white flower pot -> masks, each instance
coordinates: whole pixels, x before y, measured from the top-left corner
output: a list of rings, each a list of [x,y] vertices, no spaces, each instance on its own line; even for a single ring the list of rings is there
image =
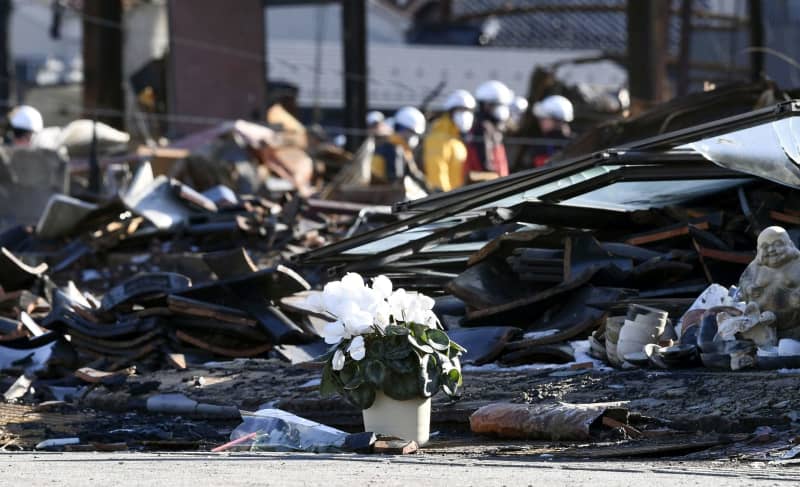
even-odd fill
[[[431,398],[422,398],[403,401],[395,400],[387,396],[381,391],[376,391],[375,401],[371,407],[362,411],[365,431],[415,441],[421,446],[428,442],[430,430]]]

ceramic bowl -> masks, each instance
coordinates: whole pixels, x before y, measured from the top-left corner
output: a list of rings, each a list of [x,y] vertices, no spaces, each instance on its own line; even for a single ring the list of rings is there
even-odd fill
[[[778,346],[778,355],[783,357],[796,356],[800,356],[800,341],[787,338],[779,339]]]
[[[777,347],[773,347],[768,349],[759,348],[757,351],[757,356],[760,357],[777,357],[779,356],[779,352]]]
[[[651,307],[637,304],[630,304],[628,310],[627,315],[627,319],[633,321],[639,316],[648,317],[647,319],[654,319],[658,321],[666,320],[668,316],[668,312],[666,311]]]
[[[726,353],[728,354],[740,352],[747,353],[751,353],[756,351],[756,347],[754,342],[747,340],[731,340],[733,341],[714,342],[718,345],[716,349],[717,353]]]
[[[647,367],[650,363],[650,359],[647,354],[643,352],[637,352],[625,354],[624,357],[625,362],[641,367]]]
[[[698,350],[695,345],[676,345],[668,347],[662,347],[657,351],[662,361],[669,368],[685,368],[694,367],[700,365]]]
[[[666,369],[668,368],[667,364],[663,362],[662,357],[659,353],[661,348],[659,345],[651,343],[652,344],[647,344],[644,348],[644,352],[647,356],[651,364],[659,368]]]
[[[605,333],[606,337],[606,343],[612,343],[616,344],[619,339],[619,334],[625,320],[625,316],[617,316],[613,317],[609,317],[606,321]]]
[[[690,327],[699,325],[702,318],[706,311],[705,309],[695,309],[686,312],[681,319],[680,323],[681,327],[681,335],[683,335]]]
[[[697,335],[697,345],[704,353],[713,353],[717,350],[717,346],[713,340],[717,333],[717,329],[716,314],[711,313],[707,313],[703,316]]]
[[[590,335],[589,340],[590,344],[589,355],[597,359],[601,359],[605,358],[606,354],[606,348],[603,342],[599,341],[594,335]]]
[[[639,325],[651,328],[655,330],[658,335],[662,334],[667,327],[670,322],[670,320],[666,318],[663,319],[651,316],[642,315],[638,315],[635,319],[629,320]]]
[[[636,353],[642,353],[646,344],[647,346],[649,342],[628,341],[621,340],[617,345],[617,356],[620,361],[626,360],[625,356]]]
[[[698,333],[700,328],[697,324],[687,328],[682,331],[681,336],[679,342],[682,345],[691,345],[696,346],[698,342]]]
[[[648,343],[655,342],[657,338],[660,334],[657,328],[650,326],[644,325],[635,321],[625,320],[624,324],[620,331],[618,342],[625,340],[633,340]]]
[[[756,368],[767,370],[788,369],[795,369],[800,368],[800,355],[792,356],[768,356],[756,355]]]
[[[709,368],[721,370],[731,370],[730,364],[731,360],[730,354],[716,353],[700,353],[701,359],[704,366]]]
[[[606,343],[606,355],[609,363],[617,367],[621,365],[621,362],[618,356],[617,347],[617,343]]]

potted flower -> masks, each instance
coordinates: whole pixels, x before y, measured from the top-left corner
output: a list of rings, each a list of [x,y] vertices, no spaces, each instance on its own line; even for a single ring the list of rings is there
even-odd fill
[[[321,383],[321,393],[323,397],[338,393],[363,411],[365,430],[415,440],[421,445],[428,441],[430,422],[430,398],[440,390],[455,398],[462,380],[459,356],[466,350],[449,339],[433,311],[434,299],[419,293],[406,292],[402,289],[393,290],[391,281],[385,276],[377,276],[368,287],[360,275],[348,272],[341,280],[328,283],[322,292],[313,294],[308,299],[308,307],[330,315],[331,321],[323,328],[323,337],[332,347],[322,358],[324,368]]]

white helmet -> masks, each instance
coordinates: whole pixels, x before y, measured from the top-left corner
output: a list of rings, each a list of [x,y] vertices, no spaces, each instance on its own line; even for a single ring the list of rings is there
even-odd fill
[[[385,119],[384,114],[379,111],[371,111],[366,114],[366,122],[368,126],[374,125],[384,121]]]
[[[511,105],[512,113],[516,115],[517,114],[521,114],[525,113],[529,105],[528,100],[524,97],[520,96],[516,96],[513,101]]]
[[[444,104],[444,110],[449,111],[455,108],[465,108],[469,110],[474,110],[476,107],[476,100],[467,90],[459,89],[449,95]]]
[[[574,119],[573,105],[568,99],[560,95],[553,95],[545,98],[539,102],[535,103],[533,107],[533,114],[538,118],[549,118],[563,122],[570,122]]]
[[[12,110],[9,115],[9,119],[11,127],[20,130],[24,130],[36,133],[43,129],[43,118],[39,111],[32,107],[27,105],[21,105]]]
[[[403,107],[397,111],[394,117],[394,121],[395,125],[410,130],[416,134],[421,135],[425,132],[426,124],[426,120],[423,114],[417,109],[413,107]]]
[[[475,98],[481,102],[495,103],[503,105],[509,105],[512,103],[514,96],[513,92],[503,83],[499,81],[493,80],[482,84],[475,90]]]

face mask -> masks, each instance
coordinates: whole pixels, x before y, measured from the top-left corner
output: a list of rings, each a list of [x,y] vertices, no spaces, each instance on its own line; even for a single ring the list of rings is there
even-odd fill
[[[417,135],[412,135],[407,139],[407,143],[409,147],[409,148],[414,149],[418,146],[419,142],[419,136]]]
[[[494,119],[498,122],[505,122],[509,119],[510,115],[510,110],[509,106],[505,105],[496,105],[492,110],[492,115]]]
[[[469,131],[472,127],[474,120],[474,114],[471,112],[463,110],[459,110],[452,114],[452,120],[454,124],[461,133],[465,133]]]

